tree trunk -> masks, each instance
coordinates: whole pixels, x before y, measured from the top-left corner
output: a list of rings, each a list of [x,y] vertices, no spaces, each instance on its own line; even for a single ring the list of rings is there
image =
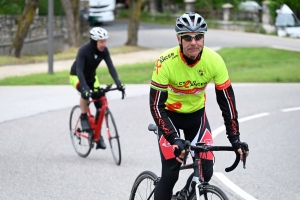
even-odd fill
[[[77,46],[81,44],[82,39],[82,35],[80,29],[81,24],[80,23],[80,0],[70,0],[72,5],[74,20],[74,24],[75,28],[74,30],[76,34],[76,44]]]
[[[62,6],[63,6],[66,17],[67,31],[67,35],[68,43],[69,47],[75,47],[76,45],[76,38],[75,25],[74,21],[73,8],[70,0],[61,0]]]
[[[30,26],[32,23],[37,9],[39,4],[39,0],[26,0],[26,5],[23,13],[20,18],[18,22],[18,27],[15,38],[14,39],[11,47],[10,48],[10,55],[20,58],[21,54],[22,46],[23,48],[24,41],[28,33]]]
[[[70,47],[80,46],[80,41],[82,40],[80,28],[80,11],[79,13],[80,1],[78,0],[61,0],[66,16],[67,27],[67,31],[68,43]]]
[[[124,44],[126,45],[133,46],[137,46],[138,38],[138,33],[140,18],[141,8],[142,4],[142,0],[129,0],[129,7],[130,13],[128,27],[128,38],[126,43]]]

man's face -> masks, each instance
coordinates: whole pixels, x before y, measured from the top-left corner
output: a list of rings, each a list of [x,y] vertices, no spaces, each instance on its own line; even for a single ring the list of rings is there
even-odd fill
[[[106,46],[106,40],[98,40],[97,43],[97,48],[99,51],[103,51]]]
[[[198,55],[201,51],[203,48],[204,35],[198,32],[192,32],[190,33],[186,33],[178,35],[177,34],[177,38],[180,45],[181,43],[183,48],[183,53],[187,56],[192,59],[196,59]]]

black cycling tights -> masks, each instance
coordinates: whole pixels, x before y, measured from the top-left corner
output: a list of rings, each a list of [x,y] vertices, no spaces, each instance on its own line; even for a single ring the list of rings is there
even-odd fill
[[[174,159],[172,159],[168,160],[162,161],[162,171],[161,178],[157,185],[155,189],[154,198],[154,200],[170,200],[172,196],[173,191],[172,191],[178,179],[179,175],[179,170],[173,171],[169,169],[176,164],[178,160]],[[204,181],[208,182],[211,178],[213,174],[213,161],[211,160],[201,160],[203,161],[202,166],[203,171]],[[193,176],[193,172],[188,179],[184,188],[188,190],[191,181]]]

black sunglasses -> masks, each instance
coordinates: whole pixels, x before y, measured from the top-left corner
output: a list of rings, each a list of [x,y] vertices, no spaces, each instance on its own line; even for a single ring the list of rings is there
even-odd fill
[[[195,40],[196,41],[202,40],[201,39],[205,36],[202,34],[198,34],[193,36],[191,35],[181,35],[181,38],[184,40],[189,42],[192,41],[193,37]]]

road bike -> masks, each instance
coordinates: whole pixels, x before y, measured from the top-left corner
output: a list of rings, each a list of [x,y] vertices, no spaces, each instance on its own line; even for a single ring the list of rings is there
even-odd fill
[[[97,98],[89,99],[88,102],[88,113],[87,111],[89,122],[91,127],[91,131],[83,131],[81,125],[80,121],[81,111],[79,105],[74,106],[71,111],[69,125],[70,129],[70,133],[72,144],[77,154],[82,157],[87,157],[91,151],[94,146],[94,143],[98,142],[102,133],[101,132],[102,126],[104,122],[106,132],[113,158],[116,164],[119,165],[121,164],[121,152],[119,136],[117,129],[116,123],[112,114],[108,106],[108,102],[105,94],[110,91],[117,90],[117,88],[112,88],[112,85],[108,85],[104,88],[99,88],[97,93],[93,93],[97,96]],[[90,104],[97,101],[101,101],[101,108],[96,109],[95,115],[92,115],[90,108]],[[125,91],[122,91],[122,99],[124,99]]]
[[[236,151],[230,146],[214,146],[206,145],[205,143],[199,142],[194,146],[190,144],[190,143],[187,139],[184,144],[185,150],[185,155],[182,164],[178,162],[175,166],[172,166],[170,170],[176,170],[193,169],[194,171],[193,177],[190,186],[189,196],[186,200],[228,200],[228,198],[224,192],[219,188],[204,181],[202,174],[203,174],[201,165],[202,161],[200,156],[200,152],[227,151],[234,151],[236,155],[236,158],[233,164],[229,167],[224,170],[227,172],[233,171],[238,165],[240,161],[240,154]],[[154,191],[156,186],[160,179],[156,174],[150,171],[144,171],[138,175],[134,182],[131,192],[129,200],[149,200],[154,199]],[[247,143],[242,143],[242,149],[244,158],[243,161],[243,167],[246,168],[246,149],[248,149]],[[194,151],[195,158],[192,164],[186,164],[187,157],[190,151]],[[153,124],[148,125],[148,130],[153,132],[157,134],[157,126]],[[171,200],[177,200],[177,196],[173,195]],[[194,189],[192,192],[192,187]]]

